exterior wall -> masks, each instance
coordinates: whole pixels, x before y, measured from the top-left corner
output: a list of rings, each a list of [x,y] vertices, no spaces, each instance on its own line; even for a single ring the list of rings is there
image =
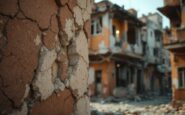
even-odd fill
[[[102,72],[102,76],[101,78],[102,84],[102,96],[105,97],[111,96],[115,87],[116,83],[115,72],[115,63],[112,61],[108,62],[106,62],[95,64],[90,64],[90,67],[94,69],[94,71],[99,70],[103,71]],[[95,95],[95,83],[94,81],[91,85],[90,83],[90,87],[89,91],[90,90],[92,95]]]
[[[124,36],[125,32],[126,33],[128,29],[128,23],[126,21],[124,22],[125,21],[121,22],[116,19],[113,19],[112,22],[112,26],[113,24],[116,28],[117,29],[118,29],[120,33],[119,34],[119,38],[117,39],[121,39],[119,40],[124,39],[125,39]]]
[[[92,52],[105,53],[107,52],[110,47],[110,42],[109,37],[111,34],[111,32],[109,28],[109,24],[107,24],[109,20],[109,18],[108,14],[104,14],[106,15],[102,15],[102,25],[103,23],[102,28],[102,32],[96,35],[92,35],[92,37],[89,41],[89,48]],[[95,20],[96,20],[96,18],[92,18]]]
[[[181,100],[185,100],[185,89],[181,89],[179,88],[178,79],[179,81],[178,76],[178,70],[177,72],[178,67],[185,67],[185,56],[180,55],[178,56],[172,53],[171,52],[171,56],[172,72],[172,83],[173,95],[173,99],[174,101]]]
[[[3,115],[11,114],[20,115],[60,115],[58,114],[69,115],[73,114],[78,115],[90,115],[89,102],[87,94],[87,85],[88,73],[87,69],[89,65],[88,62],[88,48],[87,39],[89,35],[91,4],[90,0],[1,0],[0,3],[0,74],[0,114]]]

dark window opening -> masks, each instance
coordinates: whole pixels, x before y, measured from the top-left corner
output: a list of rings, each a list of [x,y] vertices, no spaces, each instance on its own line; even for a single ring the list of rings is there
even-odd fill
[[[143,55],[146,55],[146,42],[143,41],[142,43],[142,47]]]
[[[179,84],[179,88],[185,88],[185,67],[181,68],[179,68],[178,70],[178,74],[179,80],[178,78]]]
[[[154,56],[157,56],[155,57],[159,56],[159,52],[158,48],[154,48]]]
[[[128,29],[128,43],[133,44],[137,43],[136,42],[136,29],[135,28],[132,28]]]
[[[102,71],[100,70],[96,70],[95,73],[95,86],[96,92],[95,90],[96,95],[101,95],[102,89],[102,82],[101,84],[102,78]]]
[[[112,28],[112,32],[114,37],[116,37],[116,28],[113,24]]]

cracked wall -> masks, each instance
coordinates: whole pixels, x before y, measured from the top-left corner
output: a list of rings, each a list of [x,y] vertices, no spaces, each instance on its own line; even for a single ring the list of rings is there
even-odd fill
[[[87,70],[89,65],[88,56],[88,46],[87,42],[90,35],[90,28],[91,0],[1,0],[0,3],[0,115],[6,115],[8,114],[17,115],[68,115],[72,114],[79,115],[89,115],[89,100],[87,94],[88,75]]]

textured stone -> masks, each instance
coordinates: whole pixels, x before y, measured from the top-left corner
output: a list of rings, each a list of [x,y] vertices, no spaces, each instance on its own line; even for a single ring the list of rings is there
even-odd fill
[[[92,12],[92,7],[94,3],[93,4],[92,0],[87,0],[86,3],[87,1],[87,6],[86,10],[90,15]]]
[[[83,18],[84,23],[85,22],[90,19],[91,16],[90,13],[89,14],[87,10],[83,10],[82,12]]]
[[[70,76],[69,81],[70,87],[73,91],[73,93],[77,98],[83,96],[87,91],[87,83],[88,85],[87,81],[88,77],[87,68],[87,64],[80,58],[77,63],[76,65],[69,67],[73,70],[72,71],[69,76]]]
[[[74,7],[77,6],[77,0],[69,0],[68,3],[69,8],[70,8],[72,11]]]
[[[50,50],[48,50],[44,47],[42,47],[42,49],[40,53],[39,65],[36,76],[34,80],[33,86],[34,90],[38,92],[39,95],[36,96],[41,96],[41,99],[44,100],[47,98],[53,93],[54,89],[53,79],[52,72],[52,66],[54,63],[56,59],[57,55],[55,51],[55,50],[48,51]]]
[[[86,96],[82,98],[80,98],[77,102],[75,110],[76,108],[75,113],[75,115],[90,115],[90,108],[89,103],[90,105],[89,100],[90,99]]]
[[[35,79],[34,80],[33,85],[33,89],[38,92],[38,95],[35,96],[40,96],[41,98],[41,100],[45,100],[46,99],[53,93],[54,89],[54,85],[52,81],[52,76],[51,69],[48,69],[48,70],[40,72],[38,72]]]
[[[28,108],[26,103],[23,103],[22,108],[21,106],[21,110],[17,110],[11,113],[10,115],[27,115],[28,113]]]
[[[78,6],[80,6],[80,8],[84,8],[85,9],[87,5],[87,1],[85,0],[86,1],[82,0],[77,0]]]
[[[56,94],[54,94],[51,96],[46,100],[33,106],[31,115],[72,115],[74,108],[74,100],[70,91],[69,90],[65,90]]]
[[[57,78],[56,80],[55,78],[54,86],[56,91],[60,91],[58,90],[63,91],[65,88],[64,82],[63,84],[59,78]]]
[[[39,26],[42,28],[48,28],[50,24],[51,16],[55,14],[56,14],[57,10],[57,6],[56,5],[55,0],[20,0],[20,6],[25,15],[30,18],[38,22]]]
[[[91,21],[89,20],[85,22],[84,26],[84,30],[87,38],[90,39],[91,37],[91,31],[88,30],[91,30]]]
[[[59,73],[58,71],[60,79],[63,81],[67,78],[68,72],[68,62],[69,64],[67,55],[66,51],[63,50],[62,49],[58,55],[58,60],[59,64],[58,62],[59,66]]]
[[[50,30],[53,32],[58,33],[59,31],[58,21],[56,15],[53,15],[51,19],[51,25]]]
[[[12,109],[12,104],[11,103],[8,99],[2,92],[1,90],[0,93],[0,114],[2,115],[6,115],[6,114],[11,112],[13,108]]]
[[[40,34],[40,32],[38,28],[35,24],[30,21],[26,20],[19,20],[15,19],[10,21],[9,21],[7,26],[6,27],[8,42],[6,46],[2,49],[3,55],[7,57],[5,59],[4,57],[0,63],[0,75],[2,78],[4,82],[2,83],[4,84],[3,89],[7,96],[13,101],[15,106],[20,106],[23,99],[25,93],[26,85],[30,83],[32,79],[34,74],[34,70],[36,69],[37,65],[38,58],[39,46],[35,46],[34,40],[36,36]]]
[[[59,22],[60,20],[61,29],[63,30],[65,27],[66,23],[68,20],[72,20],[73,19],[73,15],[72,12],[70,12],[69,8],[65,5],[64,7],[60,8],[59,19],[60,17]]]
[[[68,55],[71,55],[70,57],[68,58],[73,57],[72,55],[73,55],[77,55],[76,54],[81,56],[84,61],[88,64],[89,63],[88,56],[88,49],[87,40],[84,32],[82,31],[80,31],[78,35],[73,41],[71,45],[69,47]],[[72,58],[71,61],[73,60]]]
[[[73,8],[75,20],[75,22],[80,26],[84,25],[83,24],[83,19],[82,10],[77,6]]]
[[[57,4],[60,6],[64,5],[70,0],[56,0]]]
[[[50,50],[55,48],[56,42],[56,38],[57,34],[49,30],[49,31],[46,32],[43,38],[43,42],[46,47]]]
[[[40,53],[39,66],[38,71],[43,71],[47,70],[51,68],[53,63],[54,63],[57,57],[57,54],[55,50],[52,50],[50,51],[44,47],[43,46]]]
[[[0,49],[4,47],[6,44],[6,40],[7,42],[5,35],[4,37],[4,33],[5,29],[4,31],[5,27],[6,22],[7,24],[8,18],[4,16],[2,16],[0,14]]]
[[[18,4],[17,0],[0,0],[0,13],[5,14],[3,15],[7,15],[14,16],[18,11]]]

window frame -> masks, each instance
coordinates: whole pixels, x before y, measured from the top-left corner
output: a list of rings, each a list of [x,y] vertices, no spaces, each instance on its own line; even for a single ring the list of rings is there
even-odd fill
[[[185,89],[185,72],[185,67],[183,65],[182,67],[178,67],[177,69],[178,79],[178,89]],[[184,71],[181,72],[183,73],[182,76],[183,74],[182,79],[182,86],[180,86],[181,82],[180,84],[180,73],[179,73],[181,68],[182,69],[184,70]],[[184,81],[184,82],[183,83],[183,81]]]

